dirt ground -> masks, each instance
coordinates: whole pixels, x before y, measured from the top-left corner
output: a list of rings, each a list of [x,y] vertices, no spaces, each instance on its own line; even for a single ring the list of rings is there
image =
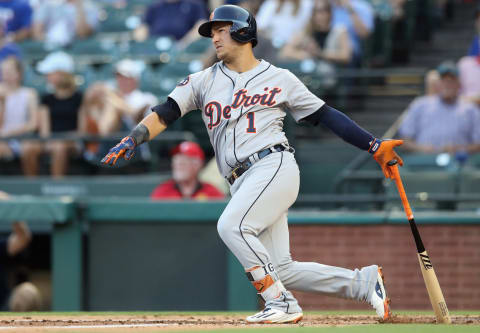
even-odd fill
[[[156,329],[155,331],[161,330],[196,329],[231,328],[250,327],[255,326],[246,324],[243,315],[167,315],[160,315],[114,316],[47,316],[43,317],[39,316],[5,316],[0,318],[0,331],[23,332],[44,332],[51,329],[69,328],[84,332],[104,330],[108,331],[122,329],[122,331],[133,329],[139,331]],[[363,315],[313,315],[306,314],[304,318],[298,325],[306,327],[327,326],[340,326],[370,324],[379,323],[375,316]],[[428,324],[435,323],[435,316],[416,316],[396,315],[389,323],[410,323],[419,324],[424,323]],[[452,317],[453,324],[480,325],[480,315],[457,315]]]

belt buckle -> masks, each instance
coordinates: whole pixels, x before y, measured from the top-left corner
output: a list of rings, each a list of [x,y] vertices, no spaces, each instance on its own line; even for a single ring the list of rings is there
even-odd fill
[[[236,168],[232,170],[231,175],[234,180],[235,180],[239,177],[236,172],[240,167],[241,166],[237,166]]]

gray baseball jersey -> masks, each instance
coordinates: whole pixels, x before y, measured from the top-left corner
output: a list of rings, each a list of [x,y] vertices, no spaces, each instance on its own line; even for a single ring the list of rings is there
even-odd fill
[[[248,72],[240,73],[232,71],[220,61],[211,67],[191,75],[179,84],[169,96],[178,103],[182,116],[191,111],[200,109],[215,153],[219,170],[224,177],[229,176],[232,169],[236,163],[243,161],[256,152],[276,144],[288,142],[283,129],[283,121],[287,111],[298,121],[318,110],[325,102],[310,92],[300,80],[286,69],[281,69],[263,60],[258,65]]]
[[[293,154],[287,150],[270,154],[254,163],[230,188],[232,197],[219,220],[217,226],[220,237],[237,258],[248,273],[261,280],[267,275],[272,275],[277,282],[260,294],[266,300],[272,302],[280,290],[285,298],[268,305],[292,313],[302,311],[292,294],[286,291],[283,287],[304,291],[310,291],[340,297],[367,301],[374,291],[377,275],[377,266],[373,265],[354,271],[348,269],[313,263],[294,262],[290,254],[287,212],[296,199],[299,191],[299,170]],[[318,110],[325,103],[309,91],[300,80],[287,70],[276,67],[262,60],[259,65],[247,72],[239,73],[229,70],[222,61],[203,71],[191,75],[179,84],[169,96],[175,100],[179,106],[182,116],[193,110],[200,109],[215,152],[218,166],[223,176],[228,177],[236,163],[242,162],[255,153],[265,148],[288,142],[283,130],[283,120],[288,110],[297,122]]]

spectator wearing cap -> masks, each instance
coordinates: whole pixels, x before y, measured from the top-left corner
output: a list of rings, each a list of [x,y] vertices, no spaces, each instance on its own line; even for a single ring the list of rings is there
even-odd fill
[[[94,84],[87,90],[85,103],[88,114],[98,122],[100,135],[107,135],[123,129],[128,130],[132,129],[145,115],[149,108],[157,104],[158,100],[153,94],[139,90],[140,78],[145,66],[143,62],[128,59],[124,59],[115,64],[115,84],[110,84],[107,82],[98,82]]]
[[[470,56],[480,56],[480,4],[476,7],[475,14],[475,22],[476,34],[471,44],[468,54]]]
[[[77,90],[74,74],[74,62],[72,57],[66,53],[62,52],[55,52],[48,55],[45,59],[38,63],[37,70],[46,76],[47,83],[53,91],[42,96],[39,111],[39,133],[42,138],[50,138],[53,134],[62,136],[62,138],[52,139],[45,143],[36,141],[29,141],[24,144],[23,158],[25,161],[25,174],[28,176],[34,176],[38,175],[39,169],[39,158],[42,153],[49,153],[51,160],[50,171],[52,176],[56,177],[60,177],[66,174],[68,169],[69,156],[77,150],[74,142],[64,138],[68,136],[79,133],[82,113],[81,110],[83,94]]]
[[[458,70],[454,62],[448,61],[441,64],[437,69],[440,76],[439,93],[434,95],[419,97],[412,102],[407,110],[406,115],[399,129],[399,136],[405,140],[404,148],[413,152],[432,153],[446,152],[451,153],[465,153],[470,154],[480,151],[480,112],[475,105],[459,98],[460,87]]]
[[[91,0],[47,0],[39,5],[35,12],[33,22],[33,37],[37,40],[43,41],[53,47],[62,47],[70,44],[77,38],[85,38],[91,35],[97,27],[99,22],[99,9]]]
[[[124,59],[115,64],[115,84],[110,84],[107,82],[97,82],[87,89],[85,96],[84,107],[86,118],[86,122],[83,131],[92,134],[98,134],[102,136],[107,136],[119,131],[126,130],[130,130],[149,112],[151,107],[158,104],[158,100],[152,93],[141,91],[139,88],[140,78],[145,66],[143,62],[129,59]],[[89,144],[85,157],[89,160],[94,160],[98,154],[104,154],[103,149],[110,148],[97,145]],[[149,158],[148,146],[140,146],[140,155],[145,159]]]
[[[3,45],[10,43],[19,42],[29,37],[31,32],[32,14],[32,9],[28,0],[0,0],[0,44]]]
[[[184,141],[177,146],[172,151],[172,160],[171,164],[172,170],[172,179],[165,182],[157,186],[151,194],[151,199],[158,200],[167,200],[190,199],[200,200],[217,199],[224,199],[224,194],[212,185],[207,183],[201,182],[198,178],[199,173],[203,166],[205,157],[202,148],[196,143],[188,141]]]
[[[134,31],[134,38],[138,41],[143,41],[152,36],[168,36],[174,38],[179,44],[183,46],[187,45],[194,40],[199,38],[198,32],[198,28],[207,18],[207,9],[204,2],[193,0],[163,0],[155,2],[148,7],[144,16],[143,23]]]

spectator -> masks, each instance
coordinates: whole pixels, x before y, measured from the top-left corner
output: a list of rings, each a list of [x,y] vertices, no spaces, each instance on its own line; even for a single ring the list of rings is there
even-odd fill
[[[198,175],[204,163],[205,156],[203,151],[199,145],[193,142],[185,141],[176,146],[172,151],[172,179],[165,182],[157,186],[151,194],[151,198],[155,200],[165,199],[166,200],[191,199],[201,200],[214,199],[220,199],[224,198],[224,194],[219,190],[213,186],[207,183],[199,182]]]
[[[372,7],[364,0],[333,0],[333,26],[341,24],[347,28],[352,44],[354,56],[357,64],[362,53],[361,46],[361,40],[365,39],[370,35],[374,28],[374,13]]]
[[[137,41],[143,41],[150,36],[170,36],[176,39],[180,45],[184,46],[199,38],[197,32],[199,25],[207,19],[207,8],[203,2],[192,0],[162,0],[156,2],[148,7],[146,11],[143,24],[135,30],[134,37]]]
[[[7,138],[32,134],[37,130],[37,119],[38,97],[35,90],[22,86],[23,70],[21,62],[16,57],[9,57],[1,63],[1,71],[2,81],[0,84],[0,138]],[[21,151],[21,145],[19,141],[13,139],[0,142],[0,158],[10,159],[22,156]]]
[[[46,75],[48,85],[50,85],[54,92],[42,96],[39,112],[39,132],[41,137],[48,138],[55,134],[65,136],[68,134],[73,135],[79,132],[80,118],[82,114],[81,109],[82,100],[83,96],[81,92],[77,91],[74,74],[74,62],[71,56],[63,52],[55,52],[48,55],[43,61],[39,62],[37,69],[40,73]],[[24,147],[25,175],[32,176],[38,175],[39,163],[39,159],[40,155],[46,152],[51,156],[51,166],[50,171],[52,176],[59,177],[65,175],[68,169],[68,164],[69,156],[77,150],[75,143],[71,140],[60,138],[56,138],[44,143],[36,141],[25,142]]]
[[[12,225],[12,233],[6,238],[0,239],[0,258],[1,262],[0,269],[0,308],[5,308],[10,291],[7,283],[6,268],[6,264],[9,260],[9,258],[15,257],[28,247],[31,241],[32,237],[30,230],[25,222],[14,222]],[[0,192],[0,200],[4,201],[9,199],[9,195],[1,190]]]
[[[305,30],[301,32],[288,43],[282,51],[282,56],[286,58],[301,60],[309,58],[340,64],[349,64],[352,58],[352,49],[350,40],[345,26],[341,25],[332,26],[332,9],[329,0],[316,0],[313,13],[310,21]]]
[[[266,35],[272,42],[274,47],[280,48],[290,41],[294,34],[304,29],[310,19],[313,7],[313,0],[266,0],[260,7],[256,17],[258,30]]]
[[[480,5],[478,5],[475,11],[475,25],[477,34],[475,36],[471,44],[470,49],[468,55],[471,56],[479,56],[480,54]]]
[[[480,111],[472,104],[459,99],[460,84],[458,78],[458,70],[453,62],[444,62],[437,69],[440,75],[440,90],[438,95],[420,97],[414,100],[409,107],[406,115],[399,129],[399,136],[405,139],[404,148],[413,152],[434,153],[446,152],[451,153],[474,153],[480,151]]]
[[[14,43],[9,43],[7,44],[2,45],[4,46],[0,46],[0,62],[12,56],[18,59],[22,59],[22,54],[18,46]]]
[[[425,80],[424,84],[425,88],[425,95],[426,95],[430,96],[439,94],[440,90],[441,77],[437,70],[429,70],[425,76]]]
[[[469,56],[461,58],[458,63],[460,83],[461,83],[461,94],[463,98],[467,100],[480,106],[480,54],[476,56]]]
[[[72,43],[76,37],[85,38],[89,36],[94,32],[98,25],[99,15],[99,9],[91,0],[47,0],[39,6],[35,12],[33,26],[33,35],[36,40],[44,41],[53,47],[62,47]]]
[[[29,4],[28,0],[0,0],[0,45],[2,45],[14,42],[19,42],[29,37],[30,38],[32,14],[32,9]]]
[[[99,82],[91,86],[86,93],[84,106],[87,121],[86,125],[90,124],[88,129],[83,130],[92,134],[109,135],[115,132],[123,130],[131,130],[146,114],[152,106],[158,104],[158,99],[150,93],[141,91],[139,88],[140,78],[145,66],[142,62],[129,59],[123,59],[116,64],[115,69],[115,84],[111,85],[105,82]],[[86,156],[87,159],[94,159],[97,153],[102,155],[106,152],[100,151],[102,147],[90,145],[89,151]],[[147,159],[148,153],[148,148],[146,145],[145,148],[140,150],[143,157]]]
[[[8,307],[9,311],[16,312],[25,312],[40,311],[42,307],[42,301],[41,297],[40,292],[37,287],[33,284],[29,282],[23,282],[17,286],[13,289],[8,303]]]

